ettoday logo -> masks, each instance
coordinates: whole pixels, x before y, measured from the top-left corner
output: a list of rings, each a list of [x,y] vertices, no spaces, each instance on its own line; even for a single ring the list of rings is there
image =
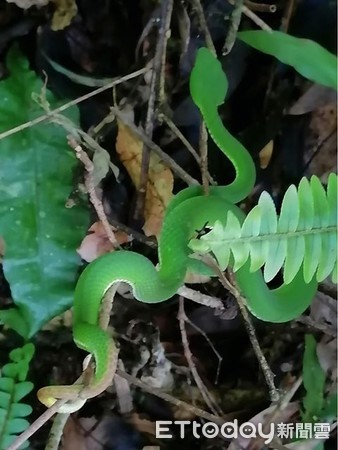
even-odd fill
[[[177,429],[179,438],[183,439],[192,434],[196,439],[207,438],[213,438],[220,436],[228,440],[237,439],[240,437],[249,439],[258,437],[263,439],[266,445],[270,444],[274,437],[289,439],[319,439],[324,440],[329,439],[330,433],[330,424],[328,423],[281,423],[265,425],[261,423],[255,424],[251,422],[245,422],[239,426],[237,418],[232,422],[225,422],[222,426],[210,421],[203,424],[196,421],[185,421],[181,420],[173,421],[156,421],[156,438],[163,439],[170,439],[174,437],[173,430],[175,425],[175,437],[177,437]]]
[[[270,425],[269,430],[266,430],[263,424],[254,424],[248,421],[240,425],[239,426],[237,418],[232,422],[226,422],[221,425],[216,424],[212,422],[208,422],[201,424],[195,421],[185,421],[181,420],[175,421],[156,421],[156,438],[168,439],[173,438],[172,429],[170,426],[174,425],[179,428],[179,437],[182,439],[191,434],[197,439],[204,438],[214,438],[220,435],[227,439],[235,439],[239,437],[250,438],[262,437],[265,444],[269,444],[273,440],[275,433],[274,423]]]

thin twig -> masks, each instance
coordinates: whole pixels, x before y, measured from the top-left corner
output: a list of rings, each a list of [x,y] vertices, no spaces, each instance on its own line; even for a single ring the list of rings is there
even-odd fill
[[[64,399],[65,400],[58,400],[54,405],[49,408],[37,419],[29,426],[29,428],[16,438],[13,442],[6,450],[16,450],[41,428],[44,424],[50,420],[58,411],[60,407],[64,405],[68,401]]]
[[[110,107],[111,112],[125,125],[130,128],[133,134],[160,157],[165,164],[179,177],[189,185],[199,185],[198,181],[192,177],[185,171],[168,155],[154,142],[146,135],[142,129],[138,127],[134,124],[127,120],[125,116],[118,108],[114,107]]]
[[[197,15],[201,29],[204,34],[207,48],[215,55],[213,56],[217,56],[214,44],[207,23],[204,13],[204,11],[200,0],[190,0],[190,2]]]
[[[242,12],[249,18],[258,26],[262,29],[269,32],[273,32],[272,28],[268,25],[259,17],[252,11],[247,7],[244,4],[242,7]]]
[[[197,385],[206,404],[211,411],[215,414],[222,415],[222,411],[215,400],[211,395],[198,373],[196,366],[193,361],[193,356],[191,352],[186,331],[185,327],[185,323],[187,319],[184,309],[184,300],[181,296],[179,299],[179,310],[178,315],[179,325],[184,352],[187,361],[191,372],[196,384]]]
[[[287,33],[291,19],[295,9],[296,4],[296,0],[289,0],[284,13],[281,23],[280,31]]]
[[[177,127],[173,121],[165,114],[161,112],[161,118],[171,130],[181,141],[192,155],[198,164],[200,164],[200,157],[194,148]]]
[[[271,13],[275,13],[277,10],[277,5],[273,4],[268,5],[270,4],[257,3],[250,0],[244,0],[244,4],[252,11],[257,12]]]
[[[200,129],[200,155],[201,165],[200,163],[201,168],[202,182],[203,187],[204,195],[208,195],[209,191],[209,186],[207,174],[208,172],[208,135],[205,123],[204,124],[204,120],[201,124]]]
[[[223,311],[227,308],[224,307],[223,303],[219,298],[207,295],[200,292],[192,289],[185,286],[181,286],[177,291],[178,294],[188,299],[205,306],[217,309]]]
[[[61,439],[63,435],[63,431],[67,421],[70,415],[69,413],[61,413],[57,414],[53,422],[48,438],[45,448],[45,450],[57,450],[61,441]]]
[[[161,26],[159,30],[154,59],[153,60],[149,99],[148,103],[145,130],[146,136],[152,139],[154,127],[158,116],[159,107],[164,100],[164,89],[165,69],[167,41],[169,37],[169,32],[173,6],[173,0],[166,0],[161,2]],[[144,144],[142,155],[140,171],[140,177],[138,186],[136,202],[134,212],[134,219],[137,223],[143,215],[148,183],[148,178],[151,150]]]
[[[218,360],[218,366],[216,372],[215,380],[214,383],[218,385],[218,380],[221,366],[223,358],[222,357],[215,347],[206,333],[185,315],[184,319],[189,325],[195,329],[198,333],[202,335],[212,349]]]
[[[301,316],[295,320],[300,323],[301,323],[314,330],[322,332],[322,333],[335,338],[337,337],[337,332],[333,327],[327,326],[329,325],[319,323],[314,320],[310,317],[306,316]]]
[[[270,368],[264,355],[260,347],[256,334],[255,329],[253,325],[247,309],[246,307],[246,303],[244,299],[237,288],[234,279],[232,272],[231,274],[231,285],[233,286],[232,293],[236,299],[244,321],[250,340],[259,363],[261,368],[266,382],[269,389],[270,398],[273,403],[278,402],[279,398],[280,398],[279,393],[274,383],[274,375]],[[225,275],[221,272],[220,280],[223,285],[222,281],[226,280]]]
[[[269,389],[270,398],[273,403],[278,402],[280,397],[279,393],[274,383],[274,376],[260,347],[253,324],[246,307],[246,302],[236,285],[234,277],[230,268],[228,271],[230,275],[230,282],[226,277],[212,257],[207,256],[203,258],[204,263],[208,264],[218,276],[221,283],[227,290],[229,290],[236,300],[240,310],[252,345],[266,382]]]
[[[120,376],[128,380],[132,384],[138,387],[144,391],[149,393],[170,403],[174,405],[181,410],[185,410],[195,415],[218,424],[221,425],[228,421],[233,420],[234,416],[233,414],[226,414],[221,417],[207,412],[203,410],[188,403],[178,399],[160,390],[147,385],[138,379],[132,376],[127,373],[117,369],[116,373]]]
[[[71,137],[69,137],[69,145],[74,149],[76,156],[83,164],[87,172],[85,176],[85,183],[90,199],[101,222],[103,226],[109,240],[112,244],[114,248],[119,248],[120,246],[115,236],[109,223],[103,207],[102,201],[97,196],[93,178],[94,165],[88,156],[86,152],[84,152],[81,146]]]
[[[183,134],[170,118],[165,114],[161,112],[161,118],[167,125],[171,130],[181,141],[192,155],[198,164],[201,166],[201,158],[196,151],[185,137]],[[213,179],[208,170],[206,170],[206,176],[210,184],[215,185],[216,183]]]
[[[63,105],[49,112],[30,121],[24,123],[1,133],[0,134],[0,140],[23,130],[31,127],[48,120],[54,115],[62,112],[73,106],[74,106],[90,98],[99,94],[104,91],[129,80],[144,74],[148,72],[150,68],[144,68],[127,75],[117,79],[114,81],[108,84],[82,96]]]
[[[222,53],[224,56],[230,53],[236,40],[237,33],[241,20],[244,0],[235,0],[231,2],[234,6],[230,19],[228,23],[228,29],[226,38],[222,49]]]

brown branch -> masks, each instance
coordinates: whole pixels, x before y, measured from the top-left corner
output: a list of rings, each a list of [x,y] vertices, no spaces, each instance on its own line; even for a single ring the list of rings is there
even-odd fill
[[[191,352],[186,331],[185,327],[185,323],[188,319],[185,313],[184,308],[184,301],[181,296],[179,299],[179,310],[178,314],[179,326],[181,334],[182,342],[184,350],[184,354],[188,363],[191,372],[196,384],[197,385],[206,404],[211,411],[215,414],[222,415],[222,411],[218,405],[209,392],[207,388],[200,377],[195,364],[193,361],[193,356]]]
[[[23,130],[29,128],[45,121],[50,120],[53,116],[62,112],[69,108],[82,102],[100,93],[117,85],[144,74],[149,71],[149,68],[144,68],[139,70],[125,76],[121,77],[110,83],[78,98],[67,103],[33,120],[24,123],[6,131],[0,133],[0,140]]]
[[[106,215],[103,206],[102,201],[98,198],[93,180],[93,176],[94,166],[92,162],[85,151],[83,151],[82,147],[76,142],[74,138],[69,137],[69,145],[74,149],[76,156],[83,164],[87,172],[85,176],[85,183],[90,199],[101,222],[103,226],[109,240],[112,244],[114,248],[119,248],[120,246],[113,232]]]
[[[204,263],[208,264],[218,276],[221,283],[235,298],[241,312],[249,337],[251,343],[262,371],[269,390],[271,401],[274,403],[278,402],[280,397],[279,393],[274,384],[274,376],[260,347],[255,330],[248,312],[245,299],[241,295],[240,290],[237,288],[233,274],[231,270],[227,270],[230,274],[230,282],[225,276],[213,258],[209,256],[203,258]]]
[[[206,43],[206,45],[210,51],[215,55],[213,56],[217,56],[214,44],[212,40],[211,34],[207,25],[207,23],[205,17],[203,8],[200,0],[190,0],[193,10],[195,10],[196,14],[198,18],[201,29],[204,34]]]
[[[220,425],[224,424],[226,422],[234,419],[234,414],[226,414],[221,417],[207,412],[195,406],[183,401],[176,398],[167,393],[160,390],[147,385],[138,379],[132,376],[127,373],[117,369],[116,373],[120,376],[128,380],[132,384],[138,387],[144,391],[149,393],[170,403],[182,410],[183,409],[197,416],[213,422]]]
[[[170,25],[173,7],[173,0],[166,0],[161,2],[161,26],[159,30],[159,37],[157,43],[152,69],[152,74],[146,120],[145,129],[145,135],[152,139],[154,126],[158,116],[159,108],[164,101],[165,66],[167,41],[169,36]],[[137,223],[143,217],[148,181],[148,177],[151,151],[147,146],[143,146],[141,165],[140,177],[134,213],[134,219]]]
[[[215,378],[215,384],[218,384],[218,379],[220,371],[221,364],[223,359],[222,357],[215,347],[206,333],[199,327],[193,322],[184,314],[184,321],[186,322],[192,327],[200,334],[202,335],[212,349],[218,360],[218,365]]]

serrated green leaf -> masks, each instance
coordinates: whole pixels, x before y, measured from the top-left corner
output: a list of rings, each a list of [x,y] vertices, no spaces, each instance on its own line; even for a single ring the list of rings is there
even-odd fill
[[[84,235],[88,220],[87,213],[83,207],[66,208],[66,201],[73,188],[72,172],[77,164],[77,160],[68,146],[64,130],[52,124],[40,124],[15,134],[0,141],[0,155],[1,159],[0,174],[0,233],[6,242],[6,252],[3,265],[6,278],[10,285],[13,298],[17,307],[29,328],[21,333],[26,338],[35,334],[45,323],[71,306],[80,258],[76,250]],[[41,115],[42,111],[32,99],[32,93],[39,93],[43,84],[28,67],[28,63],[17,50],[12,49],[8,59],[8,66],[11,76],[0,83],[1,102],[0,107],[0,131],[4,131]],[[51,93],[47,91],[47,98],[52,109],[59,105]],[[77,112],[73,109],[66,112],[76,121]],[[10,317],[2,314],[2,321]]]
[[[23,381],[25,382],[20,382],[15,384],[13,399],[13,403],[17,403],[29,393],[31,392],[34,386],[32,382],[27,381]]]
[[[285,64],[292,66],[302,75],[306,78],[322,85],[337,89],[337,60],[336,56],[329,52],[317,43],[311,40],[299,38],[277,31],[272,32],[261,30],[255,31],[244,31],[237,34],[238,38],[259,51],[266,53],[275,57]]]
[[[303,359],[303,382],[306,394],[303,400],[304,413],[303,414],[303,422],[313,422],[320,416],[324,403],[324,396],[323,398],[325,383],[325,374],[319,363],[316,351],[316,346],[317,346],[315,338],[308,333],[305,337],[305,347]]]

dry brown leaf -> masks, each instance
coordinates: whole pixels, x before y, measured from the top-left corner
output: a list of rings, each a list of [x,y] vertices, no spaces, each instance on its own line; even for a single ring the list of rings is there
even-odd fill
[[[268,166],[272,156],[274,145],[274,141],[272,140],[268,142],[259,153],[260,167],[263,169],[267,168],[267,166]]]
[[[327,175],[331,172],[336,172],[337,162],[337,107],[335,103],[328,103],[327,105],[320,108],[313,113],[310,125],[310,132],[307,141],[307,146],[309,149],[307,152],[307,161],[311,158],[319,148],[320,149],[311,162],[309,169],[310,173],[319,176],[323,182],[326,182]]]
[[[65,427],[63,435],[63,442],[60,450],[102,450],[102,449],[109,439],[107,433],[114,425],[114,417],[105,416],[98,421],[94,417],[88,418],[81,418],[77,420],[68,420]]]
[[[142,419],[137,413],[133,413],[129,419],[128,418],[128,423],[130,423],[136,429],[141,433],[146,433],[155,436],[156,431],[156,427],[155,422],[146,419]]]
[[[114,249],[113,245],[108,238],[102,223],[99,221],[93,224],[89,229],[91,233],[86,236],[83,240],[80,246],[77,251],[83,260],[90,262],[94,260],[100,256],[113,250]],[[124,232],[117,229],[114,233],[117,240],[120,245],[127,242],[131,242],[131,237]]]
[[[262,443],[260,439],[248,438],[240,436],[233,440],[227,450],[236,450],[239,448],[242,450],[258,450],[262,448]],[[290,402],[285,408],[274,415],[272,423],[275,424],[282,423],[287,423],[294,414],[298,411],[299,407],[298,402]],[[256,425],[261,424],[265,424],[267,419],[269,420],[270,416],[275,410],[275,406],[271,406],[256,415],[248,421],[252,424]]]
[[[170,169],[165,166],[157,155],[152,153],[150,159],[150,164],[148,176],[148,181],[144,212],[145,222],[143,229],[147,236],[158,236],[161,229],[165,210],[172,196],[173,184],[173,175]],[[116,148],[122,162],[126,168],[136,188],[138,188],[139,184],[143,144],[131,131],[126,125],[118,121],[118,134],[116,144]]]
[[[333,89],[320,85],[316,84],[312,84],[308,90],[299,98],[293,106],[289,109],[288,114],[293,115],[302,115],[316,110],[330,103],[336,103],[337,96],[337,92]]]

